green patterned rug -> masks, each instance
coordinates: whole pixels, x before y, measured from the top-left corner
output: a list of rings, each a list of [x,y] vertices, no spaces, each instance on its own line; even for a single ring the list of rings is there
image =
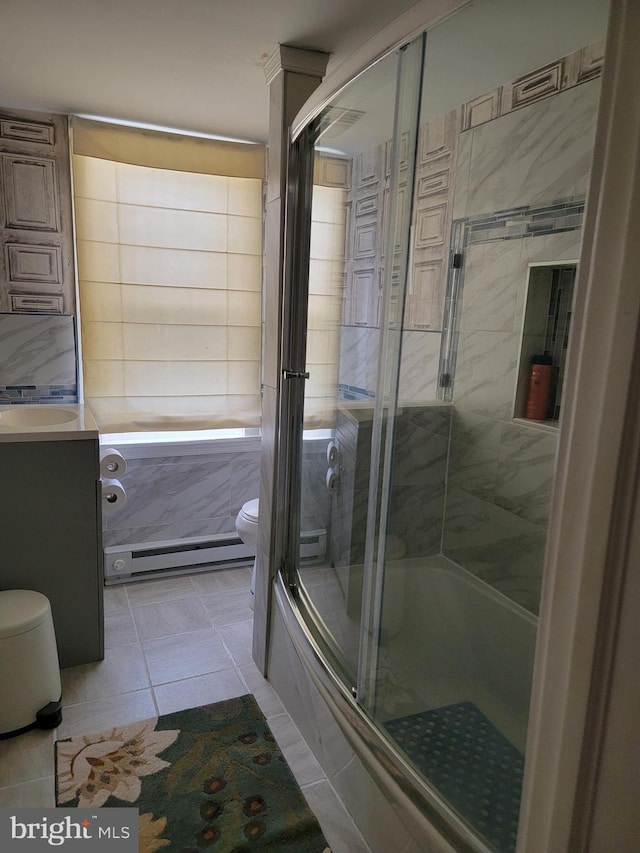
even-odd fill
[[[257,849],[283,853],[331,853],[317,821],[309,808],[252,694],[83,736],[56,742],[56,805],[64,807],[134,807],[139,809],[139,853],[153,853],[167,846],[179,853],[209,850],[218,853],[240,853]]]

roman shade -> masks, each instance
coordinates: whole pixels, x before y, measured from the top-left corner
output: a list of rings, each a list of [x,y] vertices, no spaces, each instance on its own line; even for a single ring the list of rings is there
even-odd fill
[[[72,124],[73,175],[76,224],[84,394],[103,432],[218,428],[259,426],[260,419],[260,385],[263,176],[265,155],[263,147],[132,128],[75,118]]]

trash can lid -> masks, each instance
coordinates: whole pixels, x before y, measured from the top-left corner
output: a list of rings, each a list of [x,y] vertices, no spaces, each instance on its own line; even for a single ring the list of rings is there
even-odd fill
[[[6,590],[0,591],[0,639],[15,636],[34,629],[44,622],[50,610],[49,599],[35,590],[19,590]]]

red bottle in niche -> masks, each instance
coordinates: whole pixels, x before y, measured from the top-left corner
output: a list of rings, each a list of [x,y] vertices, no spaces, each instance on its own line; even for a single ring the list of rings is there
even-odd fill
[[[542,355],[533,355],[531,363],[525,417],[534,420],[543,420],[547,418],[549,408],[552,372],[552,357],[546,353]]]

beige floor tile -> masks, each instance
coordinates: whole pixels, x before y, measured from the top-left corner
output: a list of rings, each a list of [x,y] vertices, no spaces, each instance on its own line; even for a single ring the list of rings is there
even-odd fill
[[[230,624],[253,619],[253,612],[249,605],[250,595],[248,589],[228,590],[201,595],[201,599],[215,627],[219,627]]]
[[[63,706],[87,702],[122,693],[143,689],[150,686],[149,680],[141,647],[136,644],[106,650],[104,661],[72,667],[61,670]]]
[[[113,648],[139,642],[138,635],[131,611],[128,604],[125,609],[106,611],[104,619],[105,623],[105,649]]]
[[[302,737],[300,732],[291,719],[288,713],[282,713],[268,718],[268,723],[277,742],[299,785],[302,786],[327,779],[318,761]]]
[[[192,575],[191,580],[197,592],[203,595],[241,589],[249,590],[251,575],[251,569],[247,567],[238,567],[240,568],[226,569]]]
[[[43,778],[22,783],[8,787],[0,788],[0,807],[53,807],[55,803],[55,789],[54,776],[50,775]],[[52,764],[50,770],[54,769]]]
[[[51,730],[43,730],[35,729],[20,735],[0,741],[0,787],[12,785],[41,778],[50,774],[52,770],[54,736]]]
[[[203,630],[145,641],[142,646],[153,686],[193,677],[233,667],[233,662],[215,628]]]
[[[411,839],[406,827],[396,812],[390,805],[382,789],[378,787],[357,756],[353,755],[351,759],[343,769],[331,777],[336,791],[344,791],[345,805],[350,813],[361,825],[366,826],[368,837],[375,839],[378,849],[404,851]]]
[[[126,592],[124,585],[113,585],[104,588],[104,609],[105,613],[116,610],[127,608],[129,604]]]
[[[249,663],[253,663],[251,652],[253,632],[253,620],[239,622],[219,627],[218,631],[229,653],[232,657],[236,666],[242,666]]]
[[[310,807],[316,816],[333,853],[372,853],[353,821],[328,781],[321,781],[303,787],[302,792]]]
[[[70,706],[63,709],[63,717],[61,725],[56,731],[56,739],[58,740],[99,731],[118,725],[124,725],[156,716],[157,712],[151,689],[147,689],[113,696],[98,700]]]
[[[156,686],[154,690],[159,713],[163,714],[213,703],[243,695],[247,692],[244,682],[238,675],[237,670],[233,668],[224,670],[193,678]]]
[[[153,639],[203,629],[210,628],[212,623],[200,596],[196,594],[172,600],[132,607],[132,611],[141,641]]]
[[[265,717],[269,717],[279,714],[284,713],[285,709],[275,690],[262,675],[254,663],[249,663],[238,667],[239,671],[243,678],[249,691],[254,695]]]
[[[189,575],[130,583],[125,585],[128,600],[132,606],[136,606],[170,600],[193,594],[194,589]]]
[[[96,731],[252,692],[255,696],[287,760],[336,853],[370,853],[312,753],[269,682],[264,679],[251,658],[253,614],[247,606],[250,568],[241,568],[105,588],[106,653],[104,662],[63,669],[63,721],[55,732],[34,731],[0,743],[0,806],[54,806],[54,741]]]

